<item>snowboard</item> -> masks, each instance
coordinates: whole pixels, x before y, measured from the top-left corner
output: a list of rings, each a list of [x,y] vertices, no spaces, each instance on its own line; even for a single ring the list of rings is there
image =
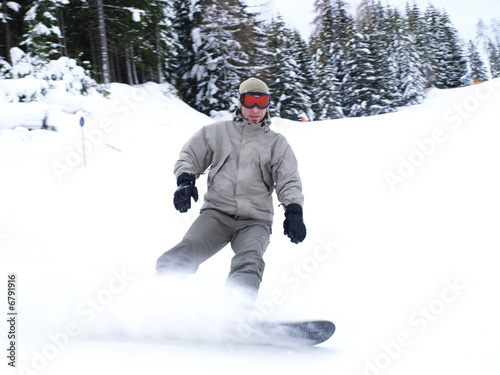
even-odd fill
[[[274,345],[282,345],[287,346],[302,345],[313,346],[324,342],[330,338],[335,332],[335,326],[333,322],[325,320],[314,320],[310,321],[284,322],[263,322],[253,325],[249,339],[256,342]]]

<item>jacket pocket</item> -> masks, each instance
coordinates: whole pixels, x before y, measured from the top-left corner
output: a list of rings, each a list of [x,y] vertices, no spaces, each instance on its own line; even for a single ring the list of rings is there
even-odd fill
[[[261,175],[262,180],[270,194],[273,192],[274,188],[274,181],[273,181],[271,169],[269,165],[271,159],[267,158],[259,157],[259,167]]]
[[[231,152],[229,151],[221,158],[222,162],[218,163],[210,168],[208,175],[207,182],[208,188],[212,188],[215,192],[223,194],[227,194],[231,188],[234,183],[231,177],[230,172],[231,167],[229,166],[231,157]]]

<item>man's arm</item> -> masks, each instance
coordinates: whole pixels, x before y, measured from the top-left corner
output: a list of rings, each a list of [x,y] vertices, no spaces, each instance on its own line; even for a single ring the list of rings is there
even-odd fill
[[[196,178],[206,170],[211,163],[211,157],[212,153],[210,150],[206,126],[194,134],[182,148],[179,158],[175,164],[174,169],[174,173],[177,179],[177,188],[174,194],[174,205],[176,209],[182,213],[187,212],[191,207],[191,197],[196,202],[198,199],[198,191],[195,185]]]
[[[304,201],[304,197],[302,191],[302,184],[298,169],[298,163],[292,149],[284,137],[278,150],[279,154],[278,160],[273,169],[273,178],[275,182],[275,187],[278,199],[285,207],[291,204],[296,204],[303,207]]]
[[[213,152],[210,146],[210,134],[211,126],[205,126],[193,135],[182,148],[178,159],[174,166],[174,173],[177,179],[183,173],[193,174],[197,178],[209,167],[212,161]]]
[[[302,193],[302,184],[298,170],[298,163],[294,154],[289,144],[283,139],[281,155],[278,163],[275,168],[275,176],[276,190],[279,201],[285,206],[285,220],[283,224],[284,230],[284,234],[288,236],[293,243],[297,244],[303,241],[306,236],[306,228],[303,219],[303,211],[304,197]]]

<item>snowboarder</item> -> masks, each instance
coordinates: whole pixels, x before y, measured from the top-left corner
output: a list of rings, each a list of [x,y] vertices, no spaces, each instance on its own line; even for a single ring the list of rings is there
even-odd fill
[[[283,136],[269,129],[271,121],[268,111],[270,100],[269,89],[263,81],[252,77],[240,84],[238,107],[234,113],[232,121],[222,121],[205,126],[193,135],[183,147],[174,168],[178,187],[174,194],[174,207],[183,214],[191,208],[191,198],[198,201],[198,193],[195,183],[196,179],[210,167],[208,174],[208,186],[201,212],[178,245],[166,252],[158,259],[156,269],[159,275],[182,273],[195,273],[202,263],[230,243],[235,254],[232,260],[227,284],[234,286],[253,302],[257,296],[265,266],[263,255],[269,243],[273,214],[272,192],[276,190],[277,196],[285,211],[284,232],[292,242],[298,244],[306,238],[306,228],[303,221],[302,207],[304,200],[297,162],[291,147]]]

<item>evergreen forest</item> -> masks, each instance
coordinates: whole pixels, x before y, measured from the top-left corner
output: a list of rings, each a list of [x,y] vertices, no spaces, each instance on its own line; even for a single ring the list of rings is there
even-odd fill
[[[500,19],[492,19],[490,26],[480,20],[477,24],[477,38],[467,41],[462,40],[447,12],[430,4],[424,10],[409,2],[403,10],[383,3],[379,0],[362,0],[357,9],[351,9],[344,0],[315,0],[316,17],[312,34],[307,41],[297,30],[288,26],[280,15],[265,15],[241,0],[21,0],[9,1],[1,0],[0,5],[0,78],[22,78],[22,70],[13,68],[11,49],[18,48],[40,64],[66,57],[73,59],[87,71],[87,75],[100,84],[117,82],[135,85],[147,82],[168,83],[174,86],[179,96],[188,104],[207,115],[235,109],[238,87],[241,81],[251,76],[259,77],[269,85],[272,98],[271,115],[294,120],[321,120],[375,115],[395,111],[397,107],[421,103],[427,88],[454,88],[473,82],[500,77]]]

